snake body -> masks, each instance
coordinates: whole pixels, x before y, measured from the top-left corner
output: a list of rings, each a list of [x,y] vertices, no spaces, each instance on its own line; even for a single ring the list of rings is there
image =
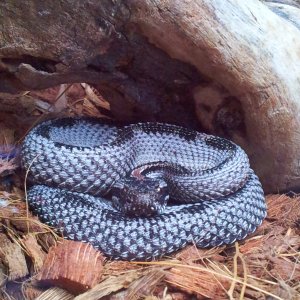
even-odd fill
[[[153,259],[180,249],[193,242],[200,247],[209,247],[232,243],[245,237],[260,225],[266,214],[266,206],[263,192],[260,182],[249,165],[248,157],[240,147],[225,139],[201,133],[173,125],[157,123],[144,123],[120,126],[108,121],[86,118],[64,118],[43,122],[32,129],[25,139],[22,150],[22,161],[25,168],[29,170],[29,178],[34,185],[29,189],[27,198],[31,208],[43,221],[61,231],[66,238],[89,242],[108,256],[118,259],[137,260]],[[147,216],[136,214],[132,216],[127,215],[109,200],[114,186],[133,176],[155,180],[163,180],[166,184],[170,199],[165,207],[161,208]],[[139,199],[138,190],[133,188],[128,206],[130,210],[148,210],[148,201],[136,204],[132,199]],[[117,205],[122,206],[121,199]],[[152,201],[149,206],[155,206]]]

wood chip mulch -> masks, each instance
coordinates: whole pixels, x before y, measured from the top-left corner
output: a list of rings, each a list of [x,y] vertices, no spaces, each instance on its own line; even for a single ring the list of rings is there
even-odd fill
[[[109,104],[89,86],[84,84],[72,84],[50,89],[40,92],[29,92],[14,96],[1,94],[0,99],[0,299],[145,299],[149,300],[162,299],[166,300],[205,299],[300,299],[300,195],[267,195],[268,215],[266,219],[256,232],[245,240],[230,246],[210,249],[198,249],[192,245],[173,255],[154,262],[138,262],[110,261],[98,251],[88,244],[64,240],[51,228],[43,224],[31,214],[26,205],[24,187],[25,179],[18,160],[18,154],[22,138],[30,128],[47,114],[59,114],[103,116],[103,111],[109,110]],[[11,109],[14,102],[16,109]]]

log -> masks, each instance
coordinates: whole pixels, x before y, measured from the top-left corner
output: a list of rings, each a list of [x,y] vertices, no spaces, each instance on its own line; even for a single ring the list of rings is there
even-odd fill
[[[216,119],[212,126],[212,132],[218,122],[218,112],[224,108],[225,120],[219,121],[225,125],[230,118],[234,117],[231,106],[235,105],[233,112],[240,112],[241,123],[234,127],[234,135],[238,135],[235,139],[246,149],[251,158],[252,165],[263,180],[266,191],[299,187],[299,161],[298,154],[300,149],[299,138],[299,109],[300,103],[298,97],[300,90],[300,36],[297,28],[276,15],[263,4],[256,0],[246,1],[188,1],[184,2],[164,1],[159,1],[159,5],[153,6],[150,1],[134,1],[139,10],[132,12],[139,27],[151,41],[169,53],[172,57],[189,62],[230,92],[225,99],[230,99],[226,102],[205,103],[203,97],[199,102],[207,105],[206,110],[210,112],[215,112]],[[164,38],[164,32],[168,32],[168,37]],[[229,126],[228,131],[233,130]]]
[[[300,187],[300,168],[298,156],[300,148],[299,114],[300,74],[300,37],[298,24],[285,15],[257,0],[198,0],[194,1],[144,0],[70,2],[60,1],[50,3],[33,0],[28,1],[25,14],[22,2],[5,0],[0,3],[1,30],[0,35],[0,91],[12,93],[29,89],[41,89],[62,83],[83,82],[93,84],[110,104],[111,113],[115,118],[128,121],[139,120],[163,121],[184,125],[229,138],[241,145],[249,154],[252,166],[261,178],[266,192],[295,189]]]

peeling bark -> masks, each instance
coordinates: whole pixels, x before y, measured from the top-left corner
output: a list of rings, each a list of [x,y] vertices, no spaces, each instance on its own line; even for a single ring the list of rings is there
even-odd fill
[[[296,188],[300,186],[300,166],[298,156],[300,148],[300,120],[299,116],[300,100],[300,39],[297,7],[268,4],[271,9],[258,0],[213,0],[181,1],[177,0],[71,1],[42,2],[37,0],[29,0],[24,15],[24,5],[16,1],[0,1],[0,91],[13,92],[28,89],[40,89],[61,83],[86,82],[94,85],[111,104],[112,113],[116,118],[129,121],[138,120],[164,121],[185,125],[230,138],[245,148],[250,156],[252,165],[262,180],[267,192]]]

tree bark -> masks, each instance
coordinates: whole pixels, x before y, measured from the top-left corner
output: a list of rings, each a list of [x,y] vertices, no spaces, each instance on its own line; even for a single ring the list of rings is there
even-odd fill
[[[298,23],[285,15],[276,14],[265,5],[257,0],[180,0],[70,1],[43,2],[36,0],[29,0],[24,14],[24,5],[15,1],[0,1],[0,90],[10,92],[28,89],[39,89],[67,82],[91,82],[111,104],[112,114],[119,120],[152,120],[170,122],[198,128],[208,132],[230,138],[245,148],[249,155],[253,167],[260,177],[266,192],[293,189],[300,186],[300,165],[299,161],[300,139],[299,97],[300,93],[300,37]]]

